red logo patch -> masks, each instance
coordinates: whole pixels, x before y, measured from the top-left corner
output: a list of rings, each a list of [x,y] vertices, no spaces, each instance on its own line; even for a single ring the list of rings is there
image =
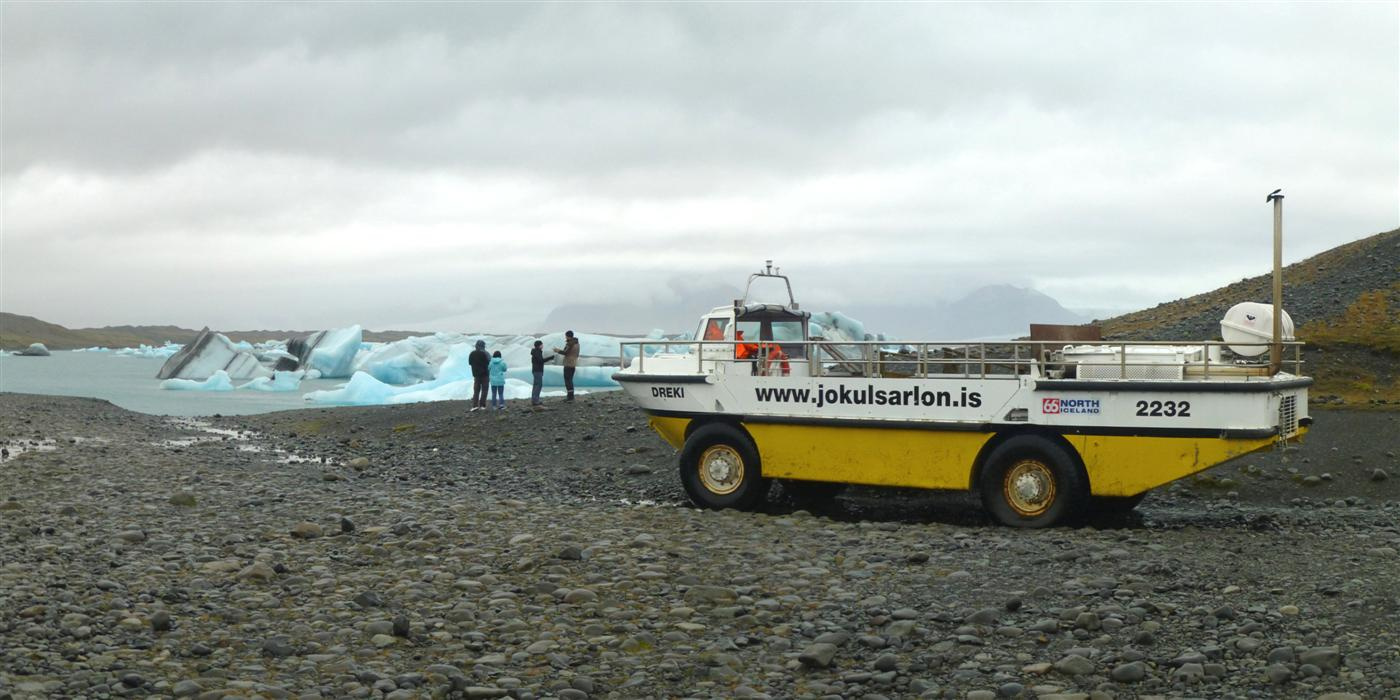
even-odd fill
[[[1061,411],[1061,400],[1057,398],[1046,398],[1042,400],[1042,412],[1045,414],[1059,414]]]

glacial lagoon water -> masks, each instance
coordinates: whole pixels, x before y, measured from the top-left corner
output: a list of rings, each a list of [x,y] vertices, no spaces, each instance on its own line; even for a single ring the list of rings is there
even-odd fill
[[[118,356],[112,353],[55,351],[47,357],[0,356],[0,392],[8,392],[101,398],[125,409],[151,414],[180,416],[227,415],[250,414],[321,406],[304,401],[303,394],[310,391],[336,388],[346,381],[341,379],[302,381],[300,390],[292,392],[229,391],[225,392],[180,391],[162,390],[156,374],[165,360]],[[247,380],[235,380],[235,386],[243,384]]]

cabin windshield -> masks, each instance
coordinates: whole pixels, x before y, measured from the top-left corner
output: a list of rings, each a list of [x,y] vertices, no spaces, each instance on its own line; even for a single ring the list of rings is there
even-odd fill
[[[772,339],[776,341],[784,343],[791,342],[802,342],[804,339],[803,331],[805,323],[801,321],[776,321],[771,323],[772,331]]]
[[[735,339],[737,343],[734,354],[737,359],[751,359],[757,356],[771,351],[770,345],[776,343],[784,354],[790,358],[801,358],[806,356],[804,344],[805,320],[740,320],[735,323]]]

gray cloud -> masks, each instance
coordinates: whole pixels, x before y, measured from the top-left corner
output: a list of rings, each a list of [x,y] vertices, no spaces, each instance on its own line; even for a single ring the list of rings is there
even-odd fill
[[[2,6],[4,308],[72,323],[163,322],[299,326],[455,322],[524,331],[560,302],[608,302],[688,273],[732,284],[766,256],[823,281],[810,287],[817,300],[835,304],[882,295],[945,295],[974,282],[1033,284],[1071,306],[1139,306],[1207,289],[1267,267],[1268,216],[1262,193],[1288,187],[1290,260],[1396,225],[1400,217],[1400,39],[1395,5],[756,5],[8,3]]]

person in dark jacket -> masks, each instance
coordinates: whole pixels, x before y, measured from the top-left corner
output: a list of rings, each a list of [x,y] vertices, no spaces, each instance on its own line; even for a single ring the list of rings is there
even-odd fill
[[[531,351],[531,366],[533,381],[531,400],[531,406],[539,406],[542,402],[540,396],[542,390],[544,369],[545,364],[554,358],[554,355],[543,357],[542,340],[536,340]]]
[[[474,380],[473,384],[472,407],[470,411],[485,410],[488,396],[489,365],[491,357],[485,350],[486,345],[484,341],[478,340],[475,345],[475,349],[468,358]]]
[[[577,366],[580,349],[579,342],[571,329],[565,332],[566,343],[564,348],[554,348],[554,352],[563,355],[563,375],[567,395],[566,401],[574,401],[574,388],[573,379]]]

